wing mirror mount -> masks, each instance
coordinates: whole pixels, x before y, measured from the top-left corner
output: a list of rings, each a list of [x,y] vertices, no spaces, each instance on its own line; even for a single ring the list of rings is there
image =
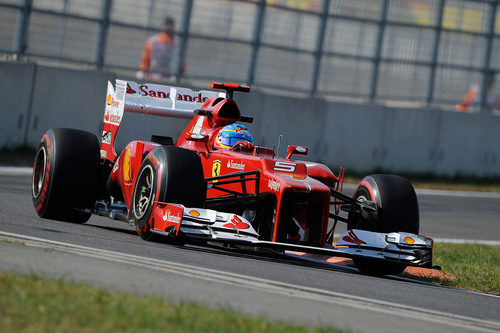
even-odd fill
[[[287,151],[287,155],[286,159],[290,159],[290,158],[293,154],[298,155],[308,155],[308,147],[289,145],[288,144]]]
[[[195,133],[189,133],[186,139],[187,141],[200,142],[204,143],[204,144],[208,153],[210,150],[208,146],[209,136],[207,135]]]

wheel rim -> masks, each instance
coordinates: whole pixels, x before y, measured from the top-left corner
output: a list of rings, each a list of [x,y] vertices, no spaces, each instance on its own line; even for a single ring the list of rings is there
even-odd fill
[[[368,221],[364,219],[361,215],[357,215],[353,216],[350,213],[348,216],[348,220],[350,221],[348,225],[348,229],[355,229],[370,230],[371,226]],[[356,192],[354,195],[354,199],[358,202],[365,200],[370,200],[370,195],[363,190],[359,191],[361,192]]]
[[[135,217],[138,219],[142,218],[146,213],[153,201],[153,185],[154,173],[153,169],[150,164],[144,167],[139,176],[136,187],[134,190],[134,201],[133,205],[134,213]]]
[[[33,196],[38,199],[42,190],[45,179],[46,172],[46,168],[47,156],[45,147],[41,147],[38,151],[35,160],[35,165],[33,174],[32,189]]]

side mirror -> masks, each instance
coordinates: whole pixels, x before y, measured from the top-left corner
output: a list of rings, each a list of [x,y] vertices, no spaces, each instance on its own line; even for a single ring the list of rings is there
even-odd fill
[[[288,145],[287,150],[287,155],[286,159],[290,159],[290,158],[293,154],[300,155],[307,155],[308,153],[308,148],[306,147],[290,145]]]
[[[191,141],[208,143],[208,135],[199,134],[195,133],[189,133],[186,139],[186,140]]]
[[[207,152],[211,151],[210,150],[208,145],[209,137],[208,135],[199,134],[195,133],[189,133],[186,139],[188,141],[199,142],[203,143]]]

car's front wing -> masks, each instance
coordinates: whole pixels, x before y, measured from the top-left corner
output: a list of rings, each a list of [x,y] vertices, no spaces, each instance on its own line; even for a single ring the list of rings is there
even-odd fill
[[[177,234],[181,232],[187,237],[227,243],[249,247],[296,251],[333,256],[356,258],[363,258],[394,262],[412,266],[432,268],[432,256],[433,240],[427,237],[404,232],[381,233],[355,229],[349,230],[340,237],[336,244],[323,247],[310,246],[299,244],[284,243],[258,240],[259,235],[253,228],[250,222],[243,217],[235,214],[220,212],[214,210],[197,208],[187,208],[180,205],[157,203],[153,217],[153,225],[151,231],[158,234],[169,235],[174,229]]]

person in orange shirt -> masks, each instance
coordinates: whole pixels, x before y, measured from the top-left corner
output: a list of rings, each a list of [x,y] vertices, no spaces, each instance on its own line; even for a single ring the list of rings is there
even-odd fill
[[[500,112],[500,93],[495,87],[495,72],[489,72],[487,75],[487,92],[485,104],[485,108],[490,112],[494,112],[495,111]],[[481,98],[480,85],[475,83],[470,89],[465,96],[463,102],[458,104],[455,108],[459,111],[472,111],[480,107]]]
[[[175,29],[175,22],[173,18],[167,17],[164,22],[161,32],[147,39],[141,58],[140,70],[137,74],[138,79],[146,78],[160,81],[168,79],[175,74],[174,61],[176,46],[176,41],[173,33]],[[183,67],[182,75],[185,71],[185,65]]]

